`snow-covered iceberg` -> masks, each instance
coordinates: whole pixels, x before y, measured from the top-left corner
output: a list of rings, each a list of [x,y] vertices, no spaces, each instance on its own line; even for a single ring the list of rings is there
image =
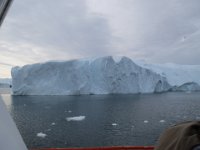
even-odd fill
[[[108,56],[94,59],[85,59],[65,61],[51,61],[44,63],[39,63],[25,66],[21,67],[14,67],[11,72],[12,76],[12,86],[13,94],[18,95],[69,95],[92,94],[117,94],[146,93],[161,92],[168,91],[187,83],[196,83],[191,89],[199,86],[200,80],[197,76],[200,75],[200,68],[199,66],[192,68],[196,74],[197,71],[198,75],[191,76],[193,75],[187,76],[186,72],[188,71],[188,68],[181,68],[181,71],[177,70],[177,68],[162,66],[150,65],[143,63],[134,62],[133,60],[127,57],[117,57]],[[175,76],[178,74],[179,77]],[[193,77],[189,79],[189,77]],[[172,73],[170,72],[175,71]]]
[[[137,62],[137,64],[144,68],[149,69],[152,71],[157,73],[166,78],[168,82],[172,87],[170,90],[173,91],[200,91],[200,65],[180,65],[171,63],[161,64],[149,64],[142,62]]]

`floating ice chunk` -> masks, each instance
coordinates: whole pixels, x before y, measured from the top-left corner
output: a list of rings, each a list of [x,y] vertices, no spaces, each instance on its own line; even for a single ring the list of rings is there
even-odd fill
[[[45,138],[47,135],[45,133],[39,132],[41,133],[37,133],[37,136],[43,138]]]
[[[148,123],[149,121],[148,120],[144,120],[144,123]]]
[[[51,124],[52,126],[56,124],[57,123],[53,122]]]
[[[85,116],[76,116],[74,117],[67,117],[66,120],[69,121],[81,121],[85,119]]]
[[[117,126],[119,124],[115,123],[112,123],[112,126]]]
[[[46,131],[51,131],[51,129],[47,129]]]
[[[167,121],[163,120],[158,121],[161,123],[165,123]]]

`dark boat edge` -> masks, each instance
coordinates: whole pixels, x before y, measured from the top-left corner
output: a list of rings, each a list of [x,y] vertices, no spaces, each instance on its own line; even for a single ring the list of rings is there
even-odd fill
[[[32,150],[154,150],[154,146],[112,146],[108,147],[96,147],[80,148],[43,148],[29,149]]]

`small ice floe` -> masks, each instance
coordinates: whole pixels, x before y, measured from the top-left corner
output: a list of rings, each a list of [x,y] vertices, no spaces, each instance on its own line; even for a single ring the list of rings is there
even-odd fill
[[[144,120],[144,123],[148,123],[149,121],[148,120]]]
[[[25,104],[22,106],[26,107],[28,105]]]
[[[73,111],[69,110],[68,113],[71,113]]]
[[[41,138],[45,138],[47,135],[45,133],[39,132],[41,133],[37,133],[37,136]]]
[[[51,125],[53,126],[57,123],[54,122],[52,122]]]
[[[188,118],[186,117],[188,116],[183,116],[184,119]]]
[[[161,123],[165,123],[167,121],[163,120],[158,121]]]
[[[51,131],[51,129],[47,129],[46,131]]]
[[[119,124],[115,123],[112,123],[112,126],[117,126]]]
[[[81,121],[85,119],[85,116],[76,116],[74,117],[67,117],[66,120],[69,121]]]

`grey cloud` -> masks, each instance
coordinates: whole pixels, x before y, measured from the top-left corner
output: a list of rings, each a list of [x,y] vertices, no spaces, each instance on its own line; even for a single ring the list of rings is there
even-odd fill
[[[109,55],[125,55],[139,59],[144,59],[151,62],[163,63],[168,62],[172,62],[184,64],[200,64],[200,59],[198,59],[200,44],[199,46],[200,32],[200,0],[121,0],[88,0],[60,0],[56,2],[52,0],[21,0],[14,2],[0,32],[0,58],[3,63],[14,64],[19,65],[52,59],[70,59],[82,57]],[[95,4],[91,8],[90,4]]]
[[[5,66],[12,67],[13,67],[13,64],[6,63],[2,62],[0,62],[0,64]]]
[[[31,0],[29,1],[23,0],[19,1],[15,1],[11,10],[8,15],[2,30],[0,40],[4,40],[8,42],[12,42],[14,44],[11,46],[17,46],[24,43],[30,46],[31,48],[23,50],[33,55],[41,55],[41,57],[47,57],[43,60],[55,58],[69,58],[69,54],[75,57],[83,57],[89,55],[98,55],[106,53],[110,47],[110,42],[111,36],[110,29],[107,23],[107,20],[99,16],[96,16],[88,13],[86,4],[84,0],[60,0],[57,2],[47,0],[39,1]],[[29,55],[30,59],[34,56]],[[21,51],[22,55],[25,53]]]
[[[111,0],[107,1],[104,1],[103,6],[95,6],[97,7],[96,11],[103,14],[108,17],[109,22],[114,29],[114,34],[120,38],[116,39],[112,39],[113,44],[118,50],[113,50],[112,53],[117,52],[121,54],[125,54],[132,57],[141,58],[153,62],[161,63],[170,61],[175,62],[187,64],[200,64],[200,60],[194,59],[198,53],[199,49],[199,45],[197,41],[193,40],[189,40],[195,34],[199,32],[200,24],[200,1],[196,0],[161,0],[153,0],[149,1],[145,0]],[[97,4],[98,0],[87,0],[92,3],[95,1]],[[191,53],[186,60],[185,58],[185,54]],[[200,35],[196,35],[195,38],[200,40]],[[112,8],[110,11],[108,6],[108,4]],[[186,39],[183,43],[182,39]],[[175,58],[173,55],[179,56]],[[190,48],[189,46],[194,45]]]

